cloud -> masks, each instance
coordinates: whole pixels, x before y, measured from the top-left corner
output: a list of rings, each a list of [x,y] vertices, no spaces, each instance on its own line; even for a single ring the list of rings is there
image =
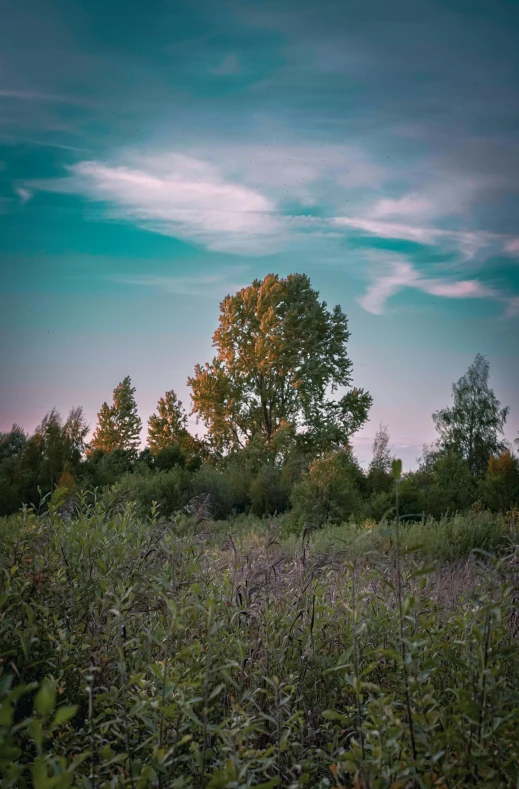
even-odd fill
[[[33,191],[27,188],[23,187],[16,187],[15,190],[16,194],[19,196],[21,205],[26,204],[33,196]]]
[[[30,186],[53,191],[83,194],[91,200],[108,204],[108,215],[115,218],[130,220],[150,230],[203,244],[211,250],[259,254],[282,247],[283,228],[276,219],[274,202],[257,189],[224,178],[217,167],[209,162],[179,154],[133,157],[129,164],[107,164],[97,161],[85,161],[69,167],[69,177],[62,179],[34,182]]]
[[[232,53],[225,56],[220,65],[212,69],[211,68],[211,73],[217,75],[233,75],[239,73],[241,70],[241,66],[239,58],[234,54]]]
[[[71,94],[67,95],[56,93],[34,90],[4,89],[0,89],[0,98],[17,100],[21,101],[38,102],[45,102],[61,104],[85,106],[90,106],[91,102],[84,97]]]
[[[261,186],[276,194],[279,199],[302,199],[307,206],[330,202],[340,205],[351,196],[353,190],[364,189],[375,190],[380,189],[391,174],[386,166],[375,163],[358,145],[302,144],[296,139],[288,141],[284,138],[283,130],[278,128],[274,123],[257,132],[257,141],[237,143],[212,143],[209,154],[206,148],[191,148],[191,155],[200,158],[209,158],[214,161],[231,177],[256,187]]]
[[[107,217],[134,222],[149,230],[201,244],[214,251],[260,255],[282,250],[288,242],[297,243],[299,234],[308,245],[308,231],[331,237],[338,230],[326,219],[286,211],[287,204],[299,203],[304,208],[335,199],[340,202],[346,193],[370,184],[382,184],[386,170],[375,165],[357,148],[345,146],[316,146],[262,145],[255,143],[241,146],[217,145],[205,152],[195,149],[185,153],[142,154],[130,151],[112,162],[87,160],[68,167],[68,177],[41,181],[26,181],[25,188],[85,195],[90,200],[105,204],[103,210]]]
[[[505,312],[504,317],[509,318],[516,317],[519,313],[519,296],[514,296],[507,299]]]
[[[360,230],[377,237],[406,240],[429,245],[441,242],[459,247],[466,257],[470,257],[481,248],[493,242],[502,240],[502,236],[484,231],[465,231],[447,230],[435,227],[367,219],[360,217],[351,217],[343,216],[334,218],[335,225],[349,227],[356,230]]]
[[[237,267],[230,269],[221,270],[216,274],[210,274],[187,277],[148,275],[119,276],[110,278],[112,282],[138,287],[152,288],[162,293],[193,296],[198,297],[205,297],[219,300],[228,294],[237,291],[244,287],[246,283],[237,281],[236,276],[243,271],[244,267]]]
[[[368,312],[379,315],[383,313],[387,302],[392,296],[406,288],[412,288],[433,296],[454,299],[491,299],[505,304],[505,317],[511,317],[519,313],[519,297],[512,297],[501,291],[474,279],[457,280],[439,277],[425,277],[419,274],[410,263],[404,260],[397,260],[392,262],[390,272],[374,276],[371,284],[363,295],[358,299],[358,303]]]
[[[415,217],[421,219],[432,216],[436,214],[435,206],[431,200],[419,194],[414,193],[410,193],[398,198],[384,198],[378,201],[369,212],[374,218],[397,217],[405,216],[408,217]]]

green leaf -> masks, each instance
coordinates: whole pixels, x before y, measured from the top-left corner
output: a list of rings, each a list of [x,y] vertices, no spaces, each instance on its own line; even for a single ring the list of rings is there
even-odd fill
[[[42,728],[41,723],[37,720],[33,718],[30,722],[27,728],[30,735],[33,739],[37,747],[38,751],[41,751],[43,738],[42,733]]]
[[[32,778],[34,789],[47,789],[49,781],[45,761],[43,757],[37,757],[32,767]]]
[[[222,691],[225,686],[224,683],[220,684],[215,688],[214,688],[209,697],[209,701],[215,698]]]
[[[4,701],[0,706],[0,726],[4,728],[8,728],[11,724],[13,717],[14,711],[13,706],[10,702]]]
[[[395,458],[392,462],[392,473],[395,480],[399,480],[401,476],[402,470],[402,463],[401,459],[397,459]]]
[[[65,705],[58,708],[55,715],[54,719],[51,725],[51,729],[52,729],[64,723],[74,717],[78,709],[78,705]]]
[[[331,709],[327,709],[321,713],[324,718],[331,721],[343,721],[345,717],[344,714],[338,712],[338,711]]]
[[[41,685],[39,690],[35,697],[34,704],[36,711],[43,716],[51,714],[54,710],[56,698],[56,689],[54,685],[47,680],[44,680]]]
[[[433,573],[435,569],[434,567],[424,567],[413,572],[408,576],[408,580],[409,580],[421,577]]]

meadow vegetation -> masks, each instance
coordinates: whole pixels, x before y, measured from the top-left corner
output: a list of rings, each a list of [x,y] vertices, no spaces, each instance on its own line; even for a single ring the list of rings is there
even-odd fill
[[[72,408],[66,420],[53,408],[30,437],[16,425],[0,441],[0,785],[36,789],[181,789],[300,787],[340,789],[448,789],[469,786],[518,788],[519,776],[519,459],[502,435],[508,413],[489,386],[489,363],[480,355],[453,387],[452,404],[433,415],[439,439],[424,450],[417,470],[405,473],[392,455],[387,427],[378,428],[368,469],[362,469],[352,449],[352,437],[368,417],[371,395],[353,386],[346,318],[338,306],[329,311],[304,275],[269,276],[223,301],[213,361],[196,366],[191,385],[193,412],[206,428],[202,439],[189,433],[186,413],[173,389],[164,394],[149,420],[147,448],[140,450],[141,423],[129,375],[100,409],[92,439],[81,408]]]
[[[518,561],[519,515],[477,512],[418,523],[392,521],[347,523],[314,530],[310,524],[297,536],[282,519],[245,516],[230,522],[211,519],[208,496],[200,496],[172,518],[162,519],[157,507],[140,519],[134,506],[84,493],[71,501],[62,487],[39,512],[28,509],[0,521],[2,592],[0,599],[1,708],[0,715],[0,773],[4,787],[277,787],[454,787],[461,786],[516,787],[519,776],[519,724]]]

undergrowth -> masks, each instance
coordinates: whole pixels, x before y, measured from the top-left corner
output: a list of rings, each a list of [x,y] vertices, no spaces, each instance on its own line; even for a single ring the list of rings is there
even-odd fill
[[[59,490],[41,514],[28,509],[0,522],[2,588],[0,596],[0,774],[3,787],[107,789],[114,787],[192,788],[349,787],[368,789],[452,788],[461,786],[516,787],[519,777],[519,669],[516,526],[501,518],[480,513],[418,524],[354,524],[285,537],[276,519],[213,523],[204,497],[193,502],[188,511],[164,522],[155,508],[148,519],[138,519],[131,504],[119,509],[85,495],[73,514],[65,511]]]

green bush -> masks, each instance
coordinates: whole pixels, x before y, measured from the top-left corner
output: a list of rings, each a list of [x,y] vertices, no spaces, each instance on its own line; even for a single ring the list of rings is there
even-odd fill
[[[111,491],[110,495],[114,496],[120,493],[126,500],[135,502],[138,517],[145,518],[150,515],[153,500],[158,503],[160,516],[166,518],[184,507],[192,496],[192,477],[184,468],[177,466],[168,471],[157,471],[145,474],[129,474],[123,477]]]
[[[178,443],[170,446],[164,447],[157,452],[155,456],[155,467],[161,471],[167,471],[171,469],[175,466],[185,466],[185,457]]]
[[[363,502],[362,493],[363,475],[359,466],[348,449],[338,452],[328,454],[312,462],[307,472],[294,488],[291,498],[293,508],[292,521],[301,525],[309,517],[315,524],[338,523],[363,513]]]
[[[519,501],[519,460],[507,451],[498,456],[490,458],[486,475],[481,480],[479,486],[479,495],[483,504],[491,510],[505,512],[512,509]]]
[[[226,519],[232,512],[233,504],[231,487],[228,480],[224,474],[216,469],[208,463],[203,463],[199,470],[194,473],[192,479],[192,495],[197,496],[205,494],[209,494],[209,506],[212,514],[215,519]]]
[[[274,466],[263,466],[253,479],[250,485],[250,496],[252,507],[252,512],[257,515],[271,515],[284,512],[289,507],[289,498],[288,493],[283,484],[280,469]]]

